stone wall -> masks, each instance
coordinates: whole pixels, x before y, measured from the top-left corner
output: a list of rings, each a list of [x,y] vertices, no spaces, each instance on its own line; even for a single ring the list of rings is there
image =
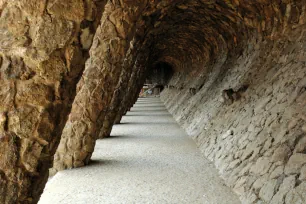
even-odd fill
[[[162,92],[161,97],[169,111],[190,136],[195,140],[198,146],[205,156],[215,164],[221,176],[226,182],[240,197],[242,203],[306,203],[306,69],[306,44],[304,30],[299,27],[286,36],[273,41],[259,37],[254,37],[244,43],[245,50],[241,51],[236,50],[232,55],[224,53],[212,64],[203,66],[203,70],[211,70],[206,74],[198,73],[195,77],[185,73],[176,73],[170,82],[168,87]]]

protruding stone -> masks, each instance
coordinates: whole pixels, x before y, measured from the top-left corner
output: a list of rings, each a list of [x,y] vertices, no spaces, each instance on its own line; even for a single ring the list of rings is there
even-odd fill
[[[260,177],[253,183],[252,188],[254,191],[255,189],[255,192],[259,193],[260,189],[265,185],[265,182],[266,184],[268,180],[268,176],[267,175],[263,175],[265,176]]]
[[[251,169],[251,172],[258,175],[262,175],[266,174],[269,170],[272,164],[269,158],[265,157],[262,157],[257,160],[256,164],[253,165]]]
[[[34,59],[41,62],[47,59],[49,54],[51,54],[54,50],[59,48],[63,48],[71,38],[72,36],[74,26],[73,22],[66,20],[57,18],[53,18],[49,16],[44,16],[40,19],[32,26],[33,28],[30,33],[31,37],[33,40],[33,45],[41,51],[39,56],[28,55],[31,57],[36,58]]]
[[[298,122],[298,120],[296,119],[294,119],[290,121],[288,125],[288,129],[293,129],[295,126],[296,128],[296,126]]]
[[[283,166],[279,166],[277,167],[276,167],[272,173],[270,175],[270,179],[274,179],[279,177],[283,174],[284,170],[284,167]]]
[[[299,180],[304,181],[306,181],[306,165],[305,165],[301,168]]]
[[[222,135],[222,139],[224,139],[234,134],[233,130],[229,130],[227,131]]]
[[[265,202],[269,203],[274,195],[276,190],[277,184],[278,183],[277,179],[272,179],[274,180],[271,180],[264,184],[264,185],[261,189],[259,193],[259,197],[265,201]]]
[[[83,18],[84,20],[85,14],[85,8],[84,1],[82,0],[67,0],[63,1],[59,0],[49,0],[48,3],[47,9],[50,14],[60,17],[66,18],[66,19],[78,22],[81,22]]]
[[[279,188],[277,193],[274,195],[272,201],[271,199],[271,204],[275,204],[284,203],[284,200],[286,193],[295,187],[296,180],[296,176],[295,175],[291,175],[293,176],[286,177],[283,181]]]
[[[294,150],[294,153],[302,153],[306,154],[306,136],[305,136],[300,139],[299,140]]]
[[[291,153],[291,152],[290,148],[286,145],[282,145],[276,149],[273,154],[272,159],[273,162],[277,162],[279,161],[284,163],[289,157]]]
[[[254,109],[255,114],[258,114],[264,111],[265,106],[271,101],[271,97],[269,96],[265,98],[260,101]]]
[[[287,175],[292,174],[298,174],[303,165],[306,164],[306,154],[296,153],[298,154],[294,154],[290,157],[288,162],[285,167],[285,172]]]
[[[54,97],[54,93],[51,87],[47,86],[47,85],[31,83],[23,83],[16,86],[18,87],[16,97],[16,102],[21,105],[22,104],[27,104],[37,106],[45,107],[52,103],[55,98]]]
[[[306,182],[302,182],[302,183],[292,190],[287,194],[285,200],[285,204],[302,204],[306,203]]]

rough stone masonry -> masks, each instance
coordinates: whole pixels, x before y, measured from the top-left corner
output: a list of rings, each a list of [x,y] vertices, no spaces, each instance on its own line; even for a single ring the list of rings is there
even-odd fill
[[[114,123],[119,123],[121,118],[134,103],[148,75],[162,63],[172,67],[172,76],[161,96],[169,110],[184,129],[195,140],[205,156],[213,161],[228,185],[240,196],[242,203],[306,203],[306,67],[305,32],[306,0],[93,0],[0,0],[0,203],[37,203],[49,175],[49,167],[54,172],[64,169],[82,166],[89,163],[97,139],[108,136]]]

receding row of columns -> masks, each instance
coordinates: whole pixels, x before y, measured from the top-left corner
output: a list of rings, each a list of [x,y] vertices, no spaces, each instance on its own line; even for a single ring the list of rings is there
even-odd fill
[[[103,15],[99,27],[92,24],[90,32],[95,31],[95,36],[89,54],[82,46],[82,32],[86,25],[85,21],[90,24],[93,20],[89,21],[85,17],[76,21],[59,16],[53,16],[47,8],[41,16],[35,16],[36,20],[50,17],[52,25],[56,29],[61,26],[67,27],[71,26],[71,37],[67,41],[56,44],[54,50],[39,50],[39,46],[32,48],[43,53],[41,62],[30,56],[15,57],[13,53],[5,53],[9,56],[1,56],[1,70],[6,69],[8,73],[24,69],[30,69],[28,75],[19,77],[13,76],[1,76],[0,98],[5,102],[0,105],[1,116],[0,149],[0,203],[37,203],[47,180],[54,155],[60,141],[61,143],[55,156],[54,170],[83,166],[89,162],[96,141],[101,131],[102,137],[108,134],[116,118],[121,118],[123,113],[130,108],[141,85],[133,82],[144,78],[143,65],[134,66],[137,57],[139,59],[137,47],[133,47],[131,42],[136,33],[136,24],[143,20],[139,18],[142,11],[148,6],[145,2],[131,1],[122,2],[116,1],[108,1],[103,12],[104,5],[95,10]],[[16,2],[2,5],[1,11],[13,14],[17,8],[19,13],[21,8]],[[118,107],[121,103],[122,109],[120,113]],[[56,73],[63,70],[69,70],[68,72]],[[65,35],[69,35],[69,33],[59,30]],[[47,28],[43,27],[41,32],[45,32]],[[99,19],[99,13],[94,17]],[[71,113],[68,120],[67,115]],[[132,54],[127,55],[128,51]],[[30,63],[32,67],[28,67]]]

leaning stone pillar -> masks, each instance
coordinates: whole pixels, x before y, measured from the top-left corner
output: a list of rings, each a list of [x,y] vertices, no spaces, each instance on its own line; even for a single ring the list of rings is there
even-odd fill
[[[120,108],[120,104],[128,89],[128,84],[134,65],[137,54],[134,45],[131,45],[131,46],[127,55],[126,59],[124,60],[123,67],[118,85],[117,84],[116,90],[113,96],[110,104],[105,115],[105,116],[101,130],[99,134],[99,139],[104,138],[109,136],[117,114]]]
[[[118,111],[115,118],[114,123],[115,124],[119,124],[123,115],[124,115],[126,108],[127,110],[127,105],[129,97],[131,97],[132,92],[132,88],[136,82],[137,78],[137,75],[140,71],[140,67],[135,65],[134,64],[133,72],[132,70],[131,76],[128,83],[128,88],[125,95],[124,94],[123,100],[122,100]]]
[[[5,0],[0,2],[0,115],[0,203],[10,204],[21,203],[25,204],[32,203],[37,203],[42,192],[48,177],[48,170],[52,163],[54,154],[59,143],[62,130],[67,119],[76,90],[76,85],[85,66],[85,62],[88,57],[88,52],[94,28],[97,24],[95,20],[98,8],[94,1],[84,1],[80,0],[70,1],[51,1],[21,0],[17,1]]]
[[[137,79],[135,84],[133,84],[131,92],[132,92],[130,98],[129,96],[129,100],[127,104],[127,109],[126,111],[131,109],[137,100],[138,100],[139,94],[145,82],[146,77],[149,65],[148,65],[141,68],[138,74]],[[126,115],[126,112],[125,113]]]
[[[140,58],[134,66],[128,85],[128,89],[126,92],[125,96],[124,96],[119,109],[116,115],[114,122],[114,124],[119,124],[123,115],[125,115],[129,108],[131,108],[130,102],[135,96],[137,92],[137,88],[140,86],[142,87],[144,82],[143,77],[145,80],[145,75],[147,68],[148,70],[147,60],[147,56],[150,53],[147,49],[146,52],[142,52],[148,54],[144,56],[141,56]]]

